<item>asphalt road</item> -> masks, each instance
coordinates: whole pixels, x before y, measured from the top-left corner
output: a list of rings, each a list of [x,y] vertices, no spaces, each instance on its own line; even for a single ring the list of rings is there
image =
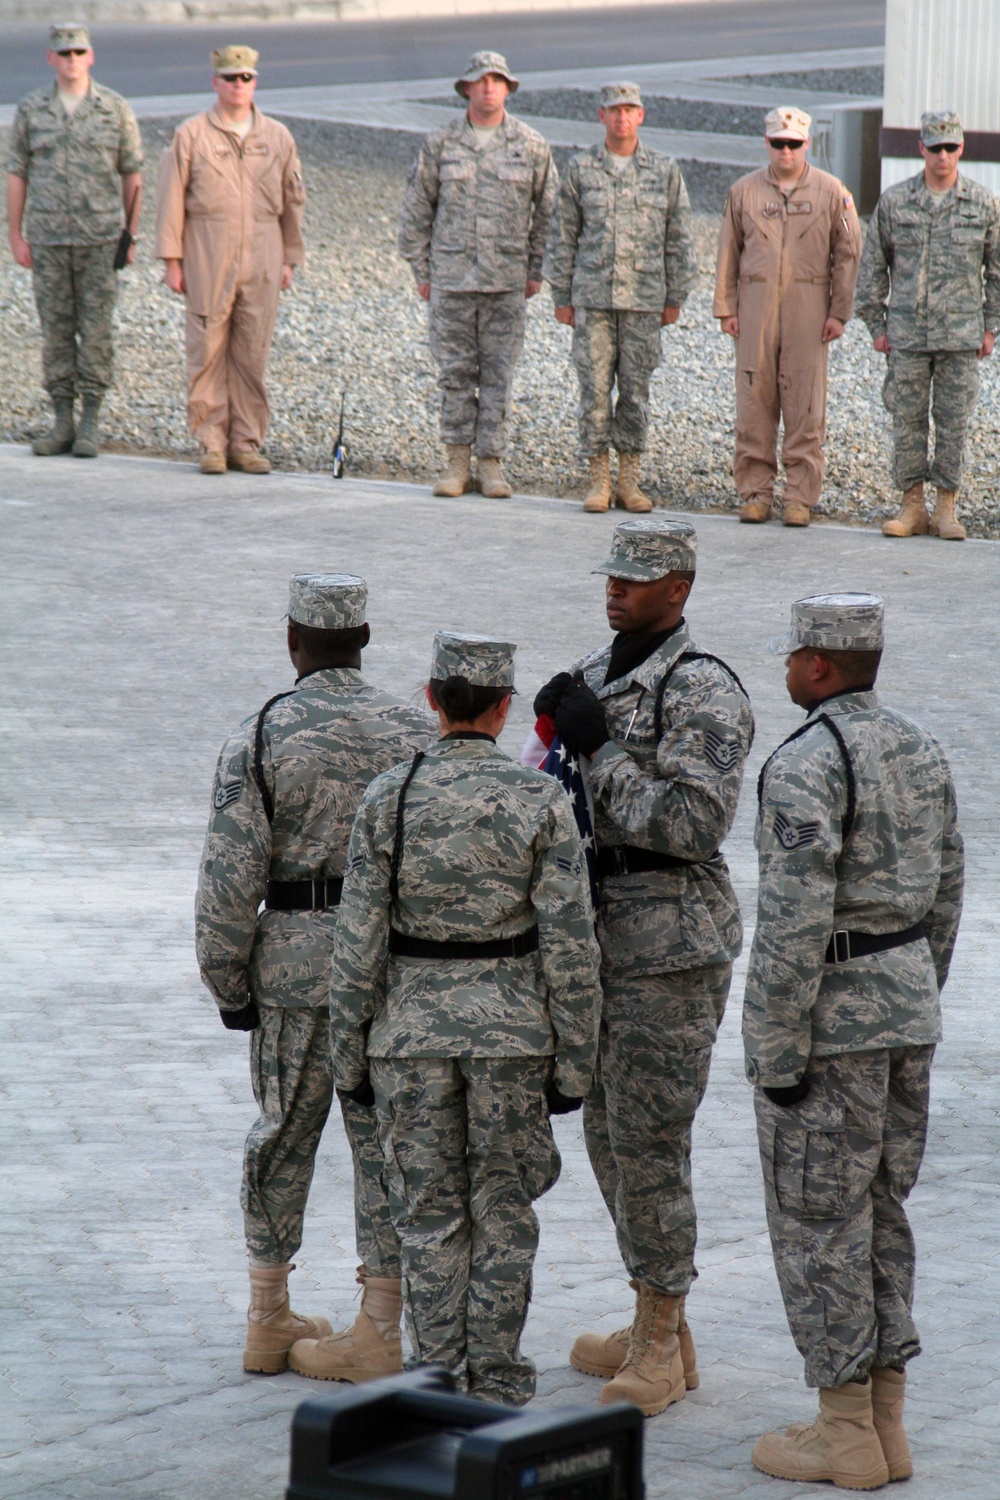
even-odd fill
[[[469,52],[485,45],[504,50],[514,68],[533,70],[641,63],[881,45],[884,37],[885,0],[838,0],[837,6],[809,7],[795,0],[695,0],[685,4],[453,17],[384,22],[151,25],[95,25],[92,32],[96,55],[95,77],[129,97],[194,92],[208,84],[208,52],[223,41],[239,39],[260,48],[269,87],[287,87],[433,77],[460,70]],[[0,75],[0,103],[11,104],[48,77],[43,53],[46,30],[39,24],[5,25]]]

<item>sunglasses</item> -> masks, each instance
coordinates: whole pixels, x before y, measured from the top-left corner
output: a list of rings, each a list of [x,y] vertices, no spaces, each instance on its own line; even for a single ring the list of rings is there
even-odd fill
[[[255,74],[248,72],[242,72],[233,74],[223,74],[217,75],[224,83],[232,84],[239,82],[247,84],[253,82],[256,76]]]
[[[956,153],[960,148],[959,143],[953,143],[949,142],[932,145],[925,145],[925,149],[928,153],[937,154],[943,152],[950,154]]]
[[[71,48],[69,49],[61,49],[57,54],[62,57],[75,56],[81,57],[87,55],[88,48]]]
[[[806,143],[801,140],[794,140],[769,138],[768,143],[771,148],[775,150],[781,150],[787,147],[790,150],[794,151],[803,147]]]

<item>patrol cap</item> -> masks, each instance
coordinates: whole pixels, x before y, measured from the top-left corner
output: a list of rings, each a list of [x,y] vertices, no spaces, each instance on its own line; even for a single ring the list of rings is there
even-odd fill
[[[927,146],[954,143],[960,144],[964,143],[964,134],[960,117],[956,111],[942,111],[938,112],[926,112],[921,115],[920,128],[920,141]]]
[[[881,597],[866,593],[841,593],[806,597],[791,604],[791,629],[767,643],[769,653],[786,655],[803,647],[831,650],[882,650],[884,643],[884,604]]]
[[[91,49],[91,42],[87,28],[81,23],[64,22],[51,25],[49,31],[49,49],[56,53],[77,49]]]
[[[515,643],[477,635],[438,631],[434,637],[430,676],[432,680],[444,681],[453,676],[459,676],[475,686],[513,689]]]
[[[475,82],[488,74],[495,74],[507,80],[510,94],[516,92],[520,81],[511,74],[505,57],[497,52],[487,51],[477,51],[468,58],[464,74],[454,83],[455,91],[465,98],[465,85]]]
[[[256,77],[259,52],[250,47],[241,45],[229,45],[213,51],[211,55],[214,75],[233,73],[250,72]]]
[[[642,106],[642,101],[640,88],[638,84],[627,82],[619,82],[602,86],[599,95],[599,102],[601,109],[619,105],[629,105]]]
[[[292,577],[289,587],[288,617],[291,621],[309,627],[327,630],[345,630],[355,628],[365,624],[365,611],[368,589],[364,579],[356,575],[334,574],[300,574]]]
[[[808,113],[794,106],[779,106],[767,113],[765,120],[765,134],[767,138],[781,137],[789,139],[805,141],[809,138],[812,119]]]
[[[614,529],[610,558],[591,572],[634,581],[655,581],[674,571],[695,571],[697,540],[695,529],[688,523],[661,518],[648,517],[623,521]]]

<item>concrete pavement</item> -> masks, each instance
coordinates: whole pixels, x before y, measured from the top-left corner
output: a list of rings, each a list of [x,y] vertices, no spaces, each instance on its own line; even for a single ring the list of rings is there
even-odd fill
[[[322,1388],[293,1376],[246,1377],[240,1362],[246,1296],[238,1194],[241,1142],[252,1116],[244,1037],[224,1032],[195,972],[191,904],[215,755],[228,729],[293,679],[282,647],[287,578],[296,569],[356,569],[369,577],[374,638],[365,660],[371,677],[406,696],[420,689],[435,626],[513,632],[521,693],[505,744],[518,753],[536,685],[605,635],[601,582],[588,571],[603,555],[614,517],[585,517],[572,502],[534,498],[434,500],[424,488],[312,476],[202,478],[190,464],[123,458],[41,460],[1,447],[3,754],[0,896],[5,906],[0,1111],[3,1264],[0,1323],[0,1495],[5,1500],[278,1500],[284,1490],[290,1417],[298,1401]],[[883,695],[933,728],[953,759],[969,853],[970,898],[948,989],[927,1160],[911,1206],[920,1257],[917,1310],[925,1354],[912,1368],[908,1421],[917,1470],[906,1500],[998,1500],[995,1442],[1000,1332],[996,998],[998,845],[997,543],[888,542],[875,532],[817,525],[802,533],[699,516],[700,572],[689,619],[701,644],[731,662],[753,696],[759,727],[736,830],[726,846],[749,925],[753,921],[753,786],[761,760],[800,720],[762,643],[784,625],[789,599],[818,589],[873,588],[886,596],[890,618]],[[646,1426],[648,1496],[681,1500],[815,1494],[755,1473],[748,1454],[760,1431],[812,1414],[771,1268],[739,1033],[740,968],[694,1139],[701,1275],[688,1304],[702,1372],[702,1388]],[[577,1331],[624,1322],[630,1297],[574,1117],[557,1122],[564,1177],[540,1206],[542,1239],[525,1345],[539,1364],[541,1403],[594,1402],[599,1384],[570,1370],[565,1355]],[[324,1142],[294,1288],[297,1305],[343,1322],[353,1317],[354,1261],[348,1155],[333,1117]]]

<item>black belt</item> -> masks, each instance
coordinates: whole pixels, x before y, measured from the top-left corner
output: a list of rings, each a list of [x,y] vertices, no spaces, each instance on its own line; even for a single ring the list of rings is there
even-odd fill
[[[598,881],[610,877],[665,869],[688,868],[704,861],[692,861],[668,854],[629,845],[600,848],[597,853],[596,870]]]
[[[319,878],[294,881],[267,881],[264,909],[283,911],[308,911],[317,912],[340,905],[343,881],[340,877]]]
[[[539,950],[539,935],[537,926],[507,938],[479,942],[435,941],[404,934],[391,926],[389,933],[389,952],[398,956],[455,960],[517,958]]]
[[[828,964],[844,963],[852,959],[885,951],[917,941],[926,935],[923,919],[905,930],[883,934],[874,934],[844,930],[834,932],[827,947],[824,961]]]

